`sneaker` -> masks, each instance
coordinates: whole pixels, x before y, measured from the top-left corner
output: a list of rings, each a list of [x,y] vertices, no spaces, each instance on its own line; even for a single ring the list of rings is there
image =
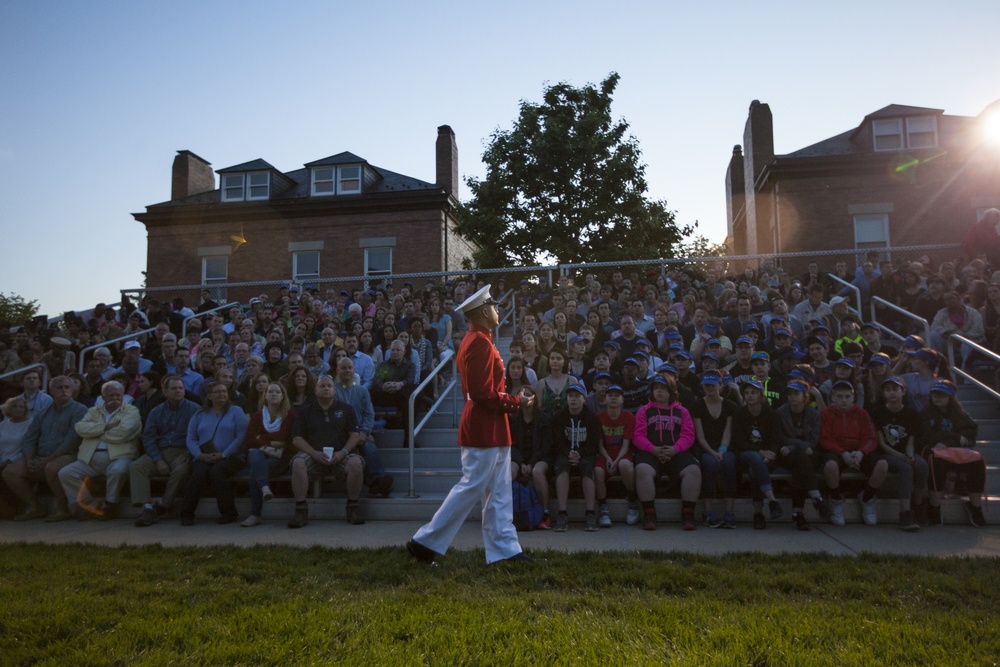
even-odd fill
[[[941,506],[933,506],[928,504],[928,525],[933,526],[937,526],[942,525],[941,510]]]
[[[770,520],[775,521],[779,520],[783,515],[783,509],[780,502],[776,500],[769,502],[768,509],[769,507]]]
[[[643,530],[652,531],[656,530],[656,518],[655,507],[644,510]]]
[[[964,506],[970,523],[973,526],[978,528],[983,527],[986,525],[985,519],[981,507],[973,506],[970,502],[966,501]]]
[[[713,512],[708,512],[704,517],[703,521],[704,525],[710,528],[718,528],[723,525],[723,521]]]
[[[549,530],[553,528],[553,523],[551,515],[547,511],[543,516],[541,521],[537,527],[537,529],[542,530]]]
[[[682,508],[682,530],[688,531],[692,531],[696,529],[694,517],[694,510],[689,508]]]
[[[274,499],[274,495],[269,486],[265,486],[261,489],[262,493],[262,498],[264,502],[270,501]]]
[[[723,521],[720,528],[727,529],[734,529],[737,523],[735,515],[733,511],[726,511],[724,515]]]
[[[372,482],[369,488],[370,494],[374,496],[380,496],[384,498],[388,498],[394,487],[394,478],[388,475],[375,478]]]
[[[877,525],[877,498],[873,497],[870,501],[863,501],[863,492],[858,495],[857,499],[861,507],[862,516],[865,524],[871,526]]]
[[[366,521],[362,518],[359,506],[356,502],[354,503],[348,502],[346,509],[346,518],[347,522],[353,525],[362,525]]]
[[[556,519],[554,525],[552,529],[555,532],[567,532],[569,523],[567,515],[559,514]]]
[[[900,511],[900,517],[899,522],[902,530],[908,532],[914,532],[919,530],[920,526],[916,519],[913,510]]]
[[[261,524],[261,518],[255,515],[250,515],[242,522],[240,524],[241,527],[255,527]]]
[[[147,527],[156,523],[159,521],[159,516],[154,508],[144,508],[139,516],[135,521],[135,527]]]
[[[826,520],[829,516],[829,505],[826,499],[821,497],[813,499],[813,506],[820,518]]]
[[[802,512],[795,512],[792,517],[794,526],[797,530],[802,531],[810,531],[811,529],[809,525]]]
[[[928,503],[925,502],[920,504],[915,504],[912,506],[916,521],[920,527],[927,527],[929,524],[928,507]]]
[[[629,502],[626,518],[626,525],[636,525],[639,521],[641,515],[640,506],[637,502]]]
[[[612,526],[612,520],[610,516],[610,507],[606,504],[602,504],[600,507],[598,523],[601,528],[608,528]]]
[[[586,514],[586,521],[585,532],[594,532],[599,530],[597,518],[594,514]],[[609,526],[610,524],[610,517],[609,519]]]
[[[761,512],[755,512],[753,516],[753,528],[757,530],[762,530],[767,528],[766,520],[764,514]]]
[[[831,524],[838,526],[845,526],[845,521],[843,513],[844,499],[840,499],[830,499],[829,504],[828,519]]]
[[[289,528],[300,528],[308,524],[308,509],[305,507],[300,508],[296,507],[293,518],[287,524]]]

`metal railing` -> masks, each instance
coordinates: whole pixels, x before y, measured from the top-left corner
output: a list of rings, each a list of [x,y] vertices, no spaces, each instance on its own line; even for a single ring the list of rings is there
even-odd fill
[[[47,389],[49,380],[49,373],[48,368],[43,362],[37,362],[15,370],[0,374],[0,381],[38,368],[42,368],[42,379],[40,391],[47,393]]]
[[[494,330],[494,341],[500,338],[500,330],[506,321],[511,318],[516,311],[516,305],[513,298],[514,289],[511,289],[498,300],[502,303],[507,301],[510,305],[510,307],[504,315],[498,319],[498,323]]]
[[[415,461],[416,437],[435,413],[438,407],[452,391],[458,382],[457,365],[457,354],[451,353],[443,358],[434,369],[430,372],[410,395],[408,401],[408,418],[407,431],[409,447],[409,491],[407,497],[412,498],[418,497],[414,492],[415,484]],[[419,423],[415,425],[415,402],[421,391],[431,383],[444,368],[449,365],[452,369],[451,378],[448,384],[439,393],[437,398]],[[453,425],[457,425],[457,408],[458,398],[456,394],[452,399],[452,409]]]
[[[213,313],[235,307],[242,307],[241,302],[230,302],[230,303],[207,310],[185,318],[182,323],[182,329],[181,338],[186,337],[187,326],[189,321],[193,319],[198,319],[207,314]]]
[[[996,399],[1000,401],[1000,392],[977,379],[961,367],[961,362],[956,364],[955,351],[957,347],[966,346],[996,362],[1000,367],[1000,355],[958,334],[952,334],[946,338],[946,343],[949,365],[954,375],[979,387],[991,395]]]
[[[78,361],[78,372],[82,374],[84,372],[85,360],[85,355],[90,351],[103,347],[109,347],[120,342],[138,338],[142,336],[148,335],[156,331],[154,327],[137,332],[127,334],[115,339],[95,344],[84,348],[80,351]]]
[[[872,321],[878,324],[880,328],[900,340],[905,340],[905,336],[878,322],[877,311],[877,304],[881,304],[893,311],[897,312],[912,320],[923,324],[924,332],[924,341],[925,345],[929,345],[930,337],[930,325],[927,320],[896,305],[880,297],[871,297],[871,309]]]
[[[834,274],[828,273],[827,276],[831,279],[842,284],[854,292],[856,298],[854,307],[849,307],[849,310],[859,316],[863,320],[861,293],[859,288],[851,283],[845,281]]]

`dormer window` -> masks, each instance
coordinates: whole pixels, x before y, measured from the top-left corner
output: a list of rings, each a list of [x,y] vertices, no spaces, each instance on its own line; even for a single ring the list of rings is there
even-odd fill
[[[887,151],[900,150],[904,148],[924,148],[937,146],[937,139],[936,118],[932,116],[915,116],[904,118],[872,120],[872,130],[875,151]]]
[[[313,196],[352,194],[362,193],[362,165],[350,165],[335,167],[321,167],[313,168],[311,176],[312,182],[311,192]]]
[[[222,201],[267,200],[270,195],[270,180],[268,172],[253,172],[249,173],[230,173],[222,175]]]

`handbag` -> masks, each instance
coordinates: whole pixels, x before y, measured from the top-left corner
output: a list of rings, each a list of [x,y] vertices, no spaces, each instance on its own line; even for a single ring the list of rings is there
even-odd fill
[[[985,468],[985,461],[981,453],[970,448],[960,447],[953,447],[937,448],[927,447],[923,452],[930,468],[932,489],[936,492],[938,488],[934,470],[934,460],[939,459],[954,465],[977,463]],[[983,495],[984,507],[988,507],[988,493],[984,484]]]
[[[213,431],[212,437],[207,441],[205,443],[201,444],[199,448],[202,454],[212,454],[219,453],[214,444],[214,438],[221,422],[225,415],[222,415],[217,422],[215,429]]]

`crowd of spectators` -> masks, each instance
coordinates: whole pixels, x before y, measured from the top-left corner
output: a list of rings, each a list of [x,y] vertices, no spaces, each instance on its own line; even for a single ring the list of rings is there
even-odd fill
[[[871,418],[885,403],[886,387],[903,386],[907,405],[918,413],[932,410],[934,391],[948,393],[947,337],[954,333],[998,350],[1000,279],[981,258],[932,263],[928,257],[887,259],[872,251],[859,265],[813,263],[798,277],[768,263],[732,274],[717,267],[680,267],[665,271],[614,270],[600,280],[595,276],[521,279],[510,293],[513,341],[506,367],[512,392],[527,384],[539,395],[538,408],[512,417],[514,471],[535,486],[547,508],[552,484],[560,513],[542,526],[565,530],[569,472],[584,472],[588,529],[609,524],[608,480],[619,476],[628,493],[630,522],[656,527],[651,510],[659,474],[680,484],[684,528],[692,528],[698,501],[706,525],[731,527],[737,470],[754,477],[755,526],[762,527],[764,502],[773,520],[781,514],[771,483],[763,478],[780,466],[793,472],[793,520],[807,529],[802,506],[809,497],[823,516],[840,517],[839,470],[863,471],[862,508],[869,508],[887,470],[901,474],[892,450],[912,463],[939,433],[909,424],[915,442],[888,442]],[[438,361],[454,353],[467,326],[455,306],[484,281],[428,280],[424,285],[321,291],[289,285],[221,312],[207,289],[193,310],[179,298],[162,302],[149,297],[116,309],[100,304],[84,315],[68,313],[56,328],[27,323],[0,331],[0,373],[28,369],[3,380],[4,420],[0,424],[4,493],[13,494],[17,519],[116,516],[125,488],[141,511],[137,525],[148,526],[175,511],[190,526],[201,494],[210,486],[217,500],[220,524],[238,521],[230,479],[249,468],[252,513],[240,525],[259,525],[273,477],[289,474],[296,505],[292,528],[308,524],[308,480],[318,474],[341,476],[347,481],[347,520],[361,523],[357,500],[364,486],[377,496],[393,490],[373,440],[376,410],[402,428],[410,394]],[[804,434],[801,413],[852,409],[852,419],[873,429],[855,448],[867,458],[846,456],[816,428]],[[933,521],[933,499],[925,503],[926,479],[915,463],[911,496],[900,498],[904,528]],[[931,322],[931,337],[923,341],[923,326],[883,303],[893,304]],[[46,483],[55,499],[54,511],[44,510],[34,485]],[[150,477],[168,478],[162,497],[151,498]],[[988,363],[963,346],[963,363]],[[94,498],[88,486],[103,478],[104,497]],[[970,516],[981,521],[975,492],[970,492]],[[505,279],[492,286],[497,299],[508,294]],[[865,316],[875,296],[878,324]]]

